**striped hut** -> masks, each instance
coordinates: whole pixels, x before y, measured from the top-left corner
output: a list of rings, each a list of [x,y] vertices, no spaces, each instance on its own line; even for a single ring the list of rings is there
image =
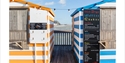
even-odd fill
[[[9,32],[10,36],[9,39],[10,43],[9,58],[9,63],[41,63],[50,63],[51,58],[53,49],[54,47],[54,26],[53,24],[55,15],[54,14],[51,9],[46,7],[42,6],[29,2],[27,2],[23,0],[10,0],[10,10],[9,27],[10,27]]]
[[[116,5],[115,7],[116,0],[104,0],[102,1],[88,5],[77,9],[71,14],[72,20],[72,28],[73,26],[72,35],[73,35],[72,40],[72,49],[74,50],[74,54],[77,59],[78,63],[83,63],[85,59],[83,59],[84,55],[84,45],[83,47],[84,43],[84,36],[83,32],[84,28],[83,22],[84,24],[84,13],[83,11],[87,9],[91,9],[100,10],[100,39],[99,41],[101,50],[100,51],[100,63],[115,63],[115,57],[116,53],[115,53],[116,51],[115,50],[116,46],[115,48],[116,44],[115,45],[116,41],[116,23],[115,25],[116,21],[115,19],[116,13]]]

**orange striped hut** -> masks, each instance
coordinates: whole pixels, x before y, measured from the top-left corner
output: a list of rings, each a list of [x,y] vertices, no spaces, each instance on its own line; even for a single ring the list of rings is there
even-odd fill
[[[10,43],[10,47],[14,47],[9,50],[9,63],[50,63],[51,58],[54,45],[53,39],[54,37],[54,26],[53,24],[54,20],[54,16],[55,16],[51,9],[46,7],[31,3],[32,2],[27,2],[23,0],[10,0],[10,17],[9,19],[10,23],[9,27],[10,27],[9,31],[10,35],[10,38],[9,38],[11,45]],[[17,46],[21,48],[23,49],[15,49],[14,45],[11,44],[13,43]]]

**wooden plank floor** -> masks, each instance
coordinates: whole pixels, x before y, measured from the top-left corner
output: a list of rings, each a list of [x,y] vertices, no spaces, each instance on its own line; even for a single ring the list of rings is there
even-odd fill
[[[54,48],[52,56],[51,63],[77,63],[76,59],[75,59],[73,51],[71,50],[71,46],[54,46]]]

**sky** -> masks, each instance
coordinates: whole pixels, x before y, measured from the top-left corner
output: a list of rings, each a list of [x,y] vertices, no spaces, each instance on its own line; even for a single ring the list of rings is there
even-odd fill
[[[62,24],[72,24],[72,20],[71,22],[72,19],[70,15],[74,12],[77,8],[89,5],[97,2],[101,1],[103,0],[25,0],[36,4],[38,4],[42,6],[48,7],[52,9],[55,15],[55,18],[54,19],[58,21]],[[68,12],[68,9],[70,9],[70,12]],[[54,7],[56,9],[54,12]]]

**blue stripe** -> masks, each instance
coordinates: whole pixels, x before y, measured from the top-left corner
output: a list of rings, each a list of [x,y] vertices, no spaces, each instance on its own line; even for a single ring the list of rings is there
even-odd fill
[[[78,38],[83,39],[83,34],[80,34],[80,37]]]
[[[77,52],[79,55],[79,51],[75,45],[74,48]]]
[[[83,29],[83,25],[80,25],[80,29]]]
[[[82,61],[81,59],[79,63],[83,63],[83,59]]]
[[[116,55],[116,51],[100,51],[100,55]]]
[[[80,34],[74,31],[74,35],[75,35],[79,38],[83,39],[83,34]]]
[[[74,21],[79,21],[79,16],[75,18],[74,17]]]
[[[80,29],[83,29],[83,25],[75,25],[74,24],[74,28]],[[80,26],[80,28],[78,27]]]
[[[80,47],[83,47],[83,42],[80,42]]]
[[[80,56],[83,56],[83,51],[80,51]]]
[[[83,62],[83,60],[78,59],[80,58],[78,58],[76,53],[74,53],[75,56],[78,63],[84,63]],[[78,61],[80,60],[80,62]]]
[[[74,54],[76,58],[77,62],[79,62],[79,58],[78,58],[76,53],[74,53]]]
[[[74,21],[78,21],[83,20],[83,16],[77,16],[79,17],[75,17],[74,20]]]
[[[78,33],[74,31],[74,36],[75,34],[78,38],[79,37],[79,33]]]
[[[78,43],[77,39],[74,38],[75,43],[78,45],[79,45],[79,41]]]
[[[83,56],[83,51],[78,51],[80,50],[76,47],[76,44],[74,47],[77,52],[80,56]],[[74,38],[75,43],[79,46],[79,42]],[[82,42],[81,44],[83,44]],[[78,53],[80,52],[80,54]]]
[[[104,59],[102,60],[101,58],[100,63],[116,63],[116,60],[114,59]]]
[[[79,29],[79,25],[74,25],[74,29],[75,28]]]
[[[80,16],[80,20],[83,20],[83,16]]]
[[[76,47],[76,44],[74,47],[77,52],[80,56],[83,56],[83,51],[78,51],[80,50]],[[78,53],[80,52],[80,54]]]

